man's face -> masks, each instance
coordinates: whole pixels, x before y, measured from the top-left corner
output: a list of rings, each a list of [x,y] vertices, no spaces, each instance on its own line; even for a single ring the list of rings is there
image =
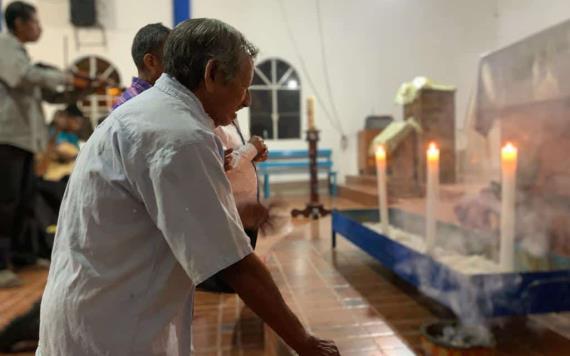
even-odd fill
[[[42,31],[41,25],[37,16],[37,13],[33,13],[29,20],[25,21],[21,19],[17,19],[15,25],[15,33],[18,38],[23,42],[36,42],[40,38]]]
[[[244,55],[241,61],[239,70],[236,76],[231,80],[226,82],[223,74],[219,71],[215,74],[210,87],[208,98],[203,104],[206,111],[214,121],[216,126],[224,126],[230,124],[237,116],[237,111],[244,107],[248,107],[251,101],[250,97],[249,90],[253,77],[253,61],[249,56]]]
[[[67,131],[74,133],[78,133],[81,128],[82,124],[82,118],[77,116],[70,116],[68,119]]]

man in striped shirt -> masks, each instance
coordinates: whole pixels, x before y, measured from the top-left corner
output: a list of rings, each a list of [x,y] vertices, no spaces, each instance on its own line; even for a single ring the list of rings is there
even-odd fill
[[[132,46],[131,53],[138,71],[138,77],[133,77],[131,86],[124,91],[121,96],[117,98],[113,105],[113,109],[115,109],[124,103],[153,86],[164,70],[162,61],[163,57],[163,49],[164,43],[171,30],[160,23],[156,23],[147,25],[140,29],[135,36]]]

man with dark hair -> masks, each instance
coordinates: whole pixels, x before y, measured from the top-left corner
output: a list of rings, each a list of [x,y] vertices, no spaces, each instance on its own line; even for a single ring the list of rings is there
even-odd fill
[[[17,31],[16,27],[31,20],[34,20],[36,13],[36,9],[33,5],[20,1],[15,1],[8,5],[5,11],[5,22],[8,29],[11,33],[15,33]],[[37,38],[29,40],[33,42],[39,38],[39,33]],[[37,24],[39,27],[39,22],[36,21],[33,25]],[[39,30],[41,34],[41,27]]]
[[[137,33],[134,38],[131,50],[131,54],[138,71],[138,77],[133,77],[131,86],[125,90],[121,96],[113,103],[113,110],[127,101],[151,87],[163,72],[163,49],[164,43],[171,30],[160,23],[145,25]]]
[[[9,3],[5,10],[5,21],[9,32],[0,34],[0,173],[0,238],[0,288],[19,284],[17,276],[8,269],[9,260],[27,261],[28,248],[31,244],[27,243],[26,226],[33,218],[33,203],[34,155],[40,153],[46,147],[48,136],[42,106],[42,100],[60,100],[54,93],[59,86],[74,83],[73,76],[52,68],[32,64],[23,44],[38,41],[42,31],[36,10],[32,5],[19,1]]]
[[[256,204],[237,207],[224,171],[221,143],[213,131],[215,126],[231,124],[237,111],[250,104],[249,88],[253,77],[253,61],[258,51],[239,31],[221,21],[209,19],[192,19],[179,24],[171,33],[165,44],[165,72],[151,88],[114,111],[97,129],[82,149],[62,204],[49,275],[41,306],[39,355],[190,355],[192,310],[195,286],[220,271],[225,282],[301,356],[339,355],[335,343],[314,337],[302,325],[286,304],[266,267],[253,252],[243,227],[257,227],[264,218],[265,209]]]

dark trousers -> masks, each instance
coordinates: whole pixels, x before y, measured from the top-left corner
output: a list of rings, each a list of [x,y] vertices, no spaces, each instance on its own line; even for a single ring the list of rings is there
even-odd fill
[[[54,240],[55,234],[46,230],[48,226],[57,224],[57,220],[60,208],[67,183],[69,177],[65,177],[59,181],[47,181],[40,178],[36,178],[36,195],[34,213],[34,224],[36,228],[36,232],[31,234],[31,238],[37,238],[35,255],[40,258],[46,259],[50,259]]]
[[[44,200],[51,210],[58,214],[61,204],[66,188],[69,177],[70,176],[66,176],[58,181],[48,181],[41,178],[36,178],[36,185],[37,195],[41,197]]]
[[[208,279],[197,286],[197,289],[201,291],[213,292],[224,293],[235,293],[232,287],[231,287],[222,279],[218,273]],[[253,230],[249,229],[245,229],[245,233],[247,234],[250,239],[251,245],[254,250],[255,248],[257,239],[258,231],[257,229]]]
[[[16,257],[20,251],[24,252],[32,247],[27,245],[31,242],[26,238],[27,222],[33,221],[35,192],[34,183],[34,157],[32,153],[10,145],[0,144],[0,269],[6,269],[10,258]]]
[[[4,329],[0,331],[0,352],[10,353],[14,351],[13,347],[20,342],[26,341],[28,342],[39,341],[39,335],[40,313],[41,298],[25,313],[12,320]],[[18,350],[21,351],[28,351],[35,350],[37,345],[33,345],[33,348],[29,350]]]

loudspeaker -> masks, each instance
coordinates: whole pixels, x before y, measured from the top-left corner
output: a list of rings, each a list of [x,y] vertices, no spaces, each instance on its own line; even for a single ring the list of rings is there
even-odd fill
[[[95,0],[70,0],[70,14],[71,22],[74,26],[81,27],[91,27],[95,26],[97,21],[96,16]]]

